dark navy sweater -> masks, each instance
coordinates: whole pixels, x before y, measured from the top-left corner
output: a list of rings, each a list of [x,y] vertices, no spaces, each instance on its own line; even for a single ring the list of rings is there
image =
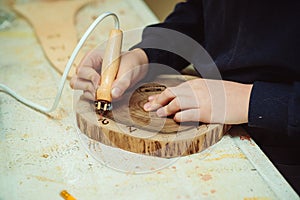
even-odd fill
[[[147,55],[150,63],[161,63],[176,69],[181,70],[193,61],[164,50],[149,48],[149,44],[164,42],[179,48],[185,48],[184,44],[177,43],[173,39],[159,33],[152,27],[165,28],[178,31],[192,38],[205,48],[219,69],[222,79],[236,82],[253,84],[249,106],[247,130],[255,140],[295,188],[300,192],[300,156],[296,153],[300,151],[300,27],[300,1],[294,0],[285,1],[231,0],[189,0],[186,2],[177,4],[174,10],[163,23],[148,26],[143,32],[143,39],[136,47],[143,48]]]

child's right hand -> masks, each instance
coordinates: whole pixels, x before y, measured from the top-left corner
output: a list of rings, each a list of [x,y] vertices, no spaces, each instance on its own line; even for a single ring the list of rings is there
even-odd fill
[[[148,71],[148,59],[146,53],[141,49],[134,49],[127,52],[122,53],[121,58],[120,64],[118,72],[116,79],[113,84],[111,93],[113,99],[117,99],[131,86],[132,86],[143,78],[144,78]],[[103,57],[104,52],[99,50],[100,49],[95,49],[87,54],[83,59],[79,65],[76,70],[76,74],[72,78],[70,82],[71,88],[78,90],[83,90],[83,96],[88,99],[95,100],[95,94],[100,82],[101,75],[100,74]]]

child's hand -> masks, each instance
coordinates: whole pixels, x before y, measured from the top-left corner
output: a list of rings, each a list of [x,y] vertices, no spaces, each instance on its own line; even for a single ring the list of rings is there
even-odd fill
[[[199,121],[207,123],[239,124],[248,122],[248,114],[249,102],[252,85],[249,85],[226,81],[203,79],[199,78],[185,82],[176,87],[172,87],[168,88],[159,95],[150,96],[147,103],[144,106],[144,110],[149,111],[156,110],[157,115],[162,117],[175,114],[173,119],[178,122],[191,121]]]
[[[115,99],[120,97],[124,93],[126,89],[133,85],[140,80],[145,76],[148,70],[148,65],[147,67],[148,60],[146,55],[142,49],[134,49],[134,50],[126,52],[122,54],[118,73],[116,79],[113,84],[112,89],[112,97]],[[100,82],[100,78],[101,78],[99,74],[101,70],[102,59],[104,52],[96,49],[86,55],[77,68],[76,73],[72,78],[70,82],[70,86],[74,89],[83,90],[83,96],[88,99],[95,100],[95,94]]]

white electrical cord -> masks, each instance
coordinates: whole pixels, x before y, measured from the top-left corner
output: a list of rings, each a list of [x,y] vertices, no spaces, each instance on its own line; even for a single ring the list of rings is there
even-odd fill
[[[5,85],[0,83],[0,89],[13,97],[19,101],[27,106],[32,108],[43,113],[48,113],[54,111],[57,107],[62,94],[63,89],[67,78],[67,76],[77,55],[83,45],[87,39],[88,37],[101,21],[105,19],[106,17],[111,16],[114,18],[115,25],[115,29],[120,29],[119,20],[116,14],[110,12],[106,12],[97,17],[93,23],[91,24],[82,37],[73,51],[70,58],[67,63],[63,74],[61,78],[57,93],[53,104],[52,107],[48,108],[44,107],[33,102],[19,95],[11,89]]]

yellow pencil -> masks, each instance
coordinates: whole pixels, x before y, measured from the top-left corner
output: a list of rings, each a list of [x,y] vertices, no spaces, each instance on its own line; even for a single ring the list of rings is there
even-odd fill
[[[74,197],[65,190],[63,190],[63,192],[62,190],[60,194],[61,196],[62,197],[66,200],[76,200]]]

